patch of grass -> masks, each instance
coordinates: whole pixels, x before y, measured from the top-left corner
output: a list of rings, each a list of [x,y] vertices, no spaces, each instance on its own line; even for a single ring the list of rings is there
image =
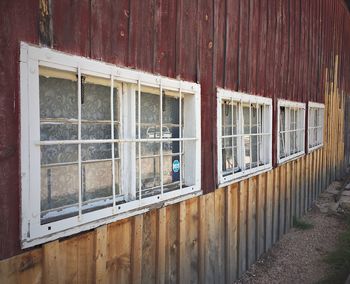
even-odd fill
[[[348,223],[346,231],[341,234],[335,250],[331,252],[326,256],[325,260],[330,266],[332,272],[323,280],[319,283],[330,283],[335,284],[339,283],[343,284],[346,280],[350,272],[350,224],[348,218],[347,223]]]
[[[297,217],[294,216],[293,219],[293,227],[298,229],[305,230],[310,229],[314,227],[313,224],[307,222],[297,218]]]

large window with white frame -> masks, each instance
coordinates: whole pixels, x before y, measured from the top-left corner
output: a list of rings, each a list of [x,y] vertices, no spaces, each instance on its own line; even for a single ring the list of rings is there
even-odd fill
[[[217,105],[218,133],[218,165],[219,183],[222,185],[239,178],[268,169],[272,167],[272,99],[222,89],[218,89],[217,97],[218,97]]]
[[[323,146],[324,113],[324,104],[309,102],[308,105],[308,151],[311,151]]]
[[[22,185],[22,247],[28,247],[50,240],[84,230],[147,210],[151,204],[173,200],[200,193],[200,88],[198,84],[152,75],[54,51],[46,48],[40,48],[21,43],[21,157]]]
[[[279,100],[278,103],[278,162],[281,163],[289,160],[299,156],[305,153],[305,104],[297,102],[283,100]]]

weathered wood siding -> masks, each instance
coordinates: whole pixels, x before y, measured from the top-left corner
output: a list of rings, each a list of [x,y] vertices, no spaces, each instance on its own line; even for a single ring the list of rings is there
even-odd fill
[[[350,93],[350,17],[343,0],[272,0],[196,0],[145,0],[141,1],[131,0],[106,1],[88,0],[75,1],[69,0],[54,1],[50,0],[0,0],[0,195],[0,260],[21,253],[19,240],[20,216],[19,85],[19,41],[25,41],[30,43],[47,45],[59,50],[171,77],[180,77],[186,80],[200,82],[202,89],[202,185],[205,193],[212,192],[216,187],[216,86],[274,98],[275,111],[278,97],[305,102],[309,101],[326,102],[325,93],[338,92],[343,98]],[[179,270],[183,262],[188,263],[188,269],[196,270],[196,262],[192,263],[192,259],[200,260],[198,277],[220,273],[211,265],[218,260],[217,252],[223,264],[234,260],[230,258],[221,259],[227,249],[213,250],[216,245],[211,241],[234,220],[236,213],[231,211],[232,219],[222,214],[218,223],[211,211],[203,211],[201,203],[225,213],[227,201],[226,191],[221,190],[199,198],[191,210],[200,229],[190,228],[198,237],[199,243],[187,244],[184,250],[178,250],[179,236],[188,235],[180,225],[189,222],[177,208],[188,208],[188,204],[175,205],[160,211],[170,222],[160,223],[158,213],[151,213],[137,219],[143,231],[139,247],[129,243],[126,235],[123,242],[130,245],[131,254],[142,261],[142,277],[160,277],[153,267],[148,268],[143,265],[153,265],[153,260],[166,259],[156,267],[164,267],[166,274],[175,278],[183,275]],[[258,198],[255,204],[261,204],[264,194],[250,195],[241,189],[237,205],[241,213],[237,223],[237,230],[248,224],[251,232],[256,224],[248,222],[250,216],[259,215],[261,208],[246,212],[245,200]],[[338,168],[331,168],[331,161],[324,155],[318,159],[314,153],[300,160],[300,170],[310,169],[311,173],[317,159],[322,160],[322,175],[327,177],[327,184],[339,173]],[[294,180],[284,180],[285,172],[281,167],[273,171],[272,180],[274,190],[294,184]],[[255,255],[241,254],[246,247],[251,248],[253,241],[246,243],[244,239],[237,237],[237,254],[251,263]],[[256,188],[264,176],[242,182],[238,188]],[[288,187],[288,191],[278,191],[278,196],[274,195],[273,203],[290,197],[292,187]],[[156,253],[135,256],[137,248],[144,250],[149,247],[156,248]],[[276,232],[282,233],[285,224],[289,225],[288,219],[271,227]],[[190,257],[191,261],[181,253],[193,246],[196,252]],[[332,120],[328,120],[326,132],[329,136],[335,131]],[[333,108],[332,119],[338,115],[336,102],[330,101],[327,106]],[[80,245],[92,245],[78,241],[70,245],[80,251],[85,251]],[[138,234],[133,225],[124,225],[131,232],[133,241]],[[120,226],[112,224],[106,228],[110,247],[112,228]],[[275,162],[276,148],[276,127],[274,127],[273,151]],[[141,262],[130,261],[133,270],[138,271]],[[283,217],[276,210],[269,212],[274,219]],[[322,151],[335,159],[334,148]],[[302,183],[308,191],[310,177],[306,176]],[[227,240],[226,233],[235,234],[231,229],[220,236],[220,240]],[[339,56],[339,67],[335,68],[335,55]],[[290,209],[282,203],[278,210]],[[289,164],[290,169],[293,173],[298,170]],[[108,268],[120,267],[112,262]],[[90,232],[90,238],[94,239],[96,232]],[[240,272],[246,266],[240,261]],[[230,246],[235,247],[236,243],[233,238]],[[339,146],[338,158],[343,153]],[[311,204],[308,196],[305,205]],[[162,229],[154,231],[153,225]],[[278,120],[274,114],[274,126]],[[167,240],[161,240],[164,233]],[[232,199],[237,192],[233,190]],[[209,234],[204,236],[200,230]],[[221,192],[221,201],[217,204]],[[174,248],[168,245],[176,243]],[[147,221],[147,226],[141,226]],[[152,227],[152,232],[146,232]]]

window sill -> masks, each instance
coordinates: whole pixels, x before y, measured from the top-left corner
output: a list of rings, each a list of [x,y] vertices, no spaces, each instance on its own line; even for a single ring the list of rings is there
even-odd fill
[[[227,181],[221,182],[218,184],[218,188],[222,188],[230,185],[241,181],[247,179],[264,173],[269,171],[273,168],[271,164],[268,165],[260,167],[260,169],[256,171],[244,174],[240,175],[242,176],[234,177]]]
[[[308,153],[306,154],[309,154],[318,149],[322,148],[323,146],[323,142],[322,144],[309,148],[308,149]]]
[[[300,152],[287,157],[288,158],[284,158],[278,161],[278,166],[280,166],[284,164],[295,160],[305,155],[305,151],[301,152]]]
[[[96,228],[100,226],[145,213],[151,210],[160,208],[177,203],[202,195],[202,191],[193,187],[189,187],[182,196],[172,196],[176,194],[171,194],[169,198],[163,198],[163,199],[153,203],[139,206],[139,207],[128,210],[126,209],[130,206],[131,208],[133,204],[139,203],[138,200],[124,204],[126,211],[116,212],[112,215],[97,220],[89,221],[88,222],[89,216],[84,216],[85,221],[81,220],[82,224],[62,230],[60,230],[61,225],[56,225],[59,231],[48,234],[35,236],[29,239],[24,239],[21,244],[21,248],[24,249],[43,244],[47,242],[66,237],[70,237],[76,234]],[[48,230],[48,227],[55,227],[54,222],[40,226],[41,232]],[[76,219],[79,217],[73,217],[66,219],[60,221],[65,224],[71,224],[72,219]],[[100,214],[102,213],[98,211],[94,211],[85,215]],[[114,209],[111,207],[102,210],[110,212]],[[155,196],[148,198],[156,201],[159,196]],[[147,201],[147,197],[144,201]]]

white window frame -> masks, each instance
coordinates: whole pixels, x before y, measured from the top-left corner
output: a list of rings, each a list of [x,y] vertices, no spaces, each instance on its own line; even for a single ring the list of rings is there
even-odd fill
[[[272,99],[260,96],[250,95],[245,93],[217,88],[217,145],[218,165],[217,163],[219,187],[223,187],[233,182],[236,182],[240,180],[260,173],[272,169]],[[264,143],[262,146],[266,154],[265,159],[269,161],[263,165],[249,169],[243,168],[241,171],[224,176],[222,168],[222,139],[225,138],[222,134],[222,100],[228,100],[239,104],[238,112],[239,120],[237,124],[238,133],[237,137],[242,139],[237,139],[237,159],[241,165],[246,164],[243,162],[244,150],[244,143],[242,140],[244,136],[243,131],[243,113],[241,110],[241,104],[257,104],[265,106],[269,108],[269,111],[263,112],[264,120],[262,123],[263,130],[261,134],[266,136]]]
[[[321,103],[312,102],[308,102],[308,135],[307,146],[308,152],[311,152],[322,147],[323,147],[324,139],[324,113],[325,105]],[[321,143],[311,147],[310,144],[310,130],[316,128],[314,127],[310,128],[310,110],[312,109],[317,109],[322,110],[322,116],[320,116],[321,122],[320,126],[315,127],[317,128],[321,128],[322,129],[321,133]]]
[[[279,99],[281,100],[278,100],[277,121],[278,126],[277,137],[277,160],[278,164],[281,164],[288,161],[292,160],[305,154],[305,133],[306,129],[305,120],[306,104],[304,103],[292,101],[284,100]],[[303,115],[301,119],[303,124],[303,128],[298,128],[295,130],[299,131],[303,131],[302,139],[302,150],[298,152],[280,159],[280,142],[281,144],[280,137],[281,126],[280,123],[280,109],[281,107],[290,108],[295,108],[303,110]],[[286,124],[289,125],[289,120],[286,115]],[[286,141],[286,144],[288,144],[288,141]],[[289,141],[289,137],[288,135],[288,139]],[[288,133],[288,130],[284,130],[287,131]]]
[[[21,42],[20,58],[21,151],[21,242],[22,248],[31,247],[45,242],[93,228],[108,223],[148,211],[151,205],[158,203],[167,204],[175,203],[201,194],[201,171],[200,88],[199,84],[163,77],[125,68],[121,68],[114,65],[56,51],[51,49],[38,47]],[[126,130],[122,133],[128,138],[112,139],[99,139],[96,143],[130,142],[136,145],[138,141],[147,142],[167,140],[147,139],[142,139],[136,136],[135,102],[136,92],[140,93],[142,87],[158,88],[162,95],[162,88],[178,93],[180,100],[189,97],[188,102],[184,104],[184,119],[186,123],[183,129],[186,138],[175,139],[194,143],[196,151],[188,151],[185,156],[184,171],[190,174],[193,185],[182,188],[180,179],[180,189],[166,192],[146,198],[129,201],[125,203],[116,205],[116,196],[113,194],[113,206],[82,214],[82,203],[79,202],[79,215],[41,225],[40,196],[40,145],[48,145],[53,141],[40,141],[39,88],[39,65],[60,70],[77,72],[79,83],[82,74],[111,79],[111,97],[113,97],[113,85],[115,81],[138,86],[134,88],[120,88],[120,93],[125,102],[120,104],[122,121],[124,116],[131,115],[135,118],[125,129],[131,127],[132,131]],[[122,150],[120,154],[123,163],[121,176],[122,192],[130,192],[132,186],[136,186],[136,167],[130,172],[123,172],[125,168],[132,168],[128,163],[136,165],[136,149],[127,153]],[[72,140],[79,145],[93,140]],[[78,88],[78,99],[81,95],[80,86]],[[196,119],[188,123],[190,117]],[[113,115],[113,105],[110,111]],[[81,200],[81,190],[78,198]],[[113,181],[115,174],[113,169]],[[115,192],[113,182],[113,193]],[[111,155],[114,157],[114,150]],[[81,180],[78,186],[81,187]],[[130,156],[135,158],[130,160]]]

